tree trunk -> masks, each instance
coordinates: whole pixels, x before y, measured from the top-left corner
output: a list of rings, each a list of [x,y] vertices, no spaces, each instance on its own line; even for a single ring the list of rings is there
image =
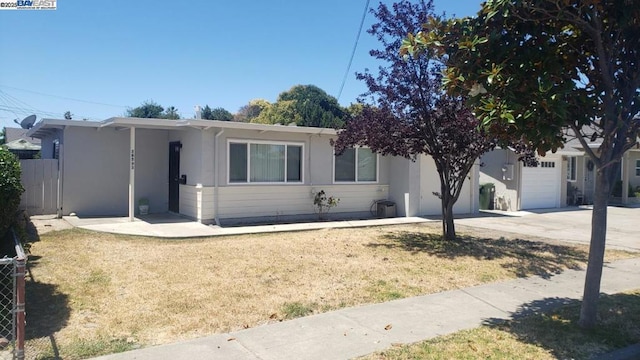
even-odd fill
[[[446,240],[456,240],[456,235],[454,222],[453,209],[454,202],[449,197],[443,197],[442,201],[443,217],[443,234]]]
[[[611,176],[608,174],[613,170],[606,167],[597,171],[596,176],[596,183],[592,216],[592,223],[590,247],[585,282],[583,297],[580,314],[579,324],[582,328],[589,329],[595,327],[597,320],[597,308],[599,298],[605,248],[607,224],[607,208],[610,191]]]

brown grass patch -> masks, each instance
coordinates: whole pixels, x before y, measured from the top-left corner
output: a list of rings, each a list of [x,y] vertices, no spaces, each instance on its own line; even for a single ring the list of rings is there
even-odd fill
[[[584,266],[586,259],[586,249],[524,240],[477,238],[470,233],[454,243],[441,241],[439,224],[426,224],[353,229],[342,229],[184,240],[164,240],[71,230],[45,234],[31,246],[30,277],[27,292],[28,338],[33,339],[54,335],[60,355],[66,359],[79,358],[127,348],[126,343],[132,346],[158,344],[235,330],[304,315],[346,307],[438,292],[522,276],[536,275],[549,276],[567,269]],[[75,350],[79,343],[98,347],[88,354]],[[608,252],[608,260],[632,255],[621,252]]]

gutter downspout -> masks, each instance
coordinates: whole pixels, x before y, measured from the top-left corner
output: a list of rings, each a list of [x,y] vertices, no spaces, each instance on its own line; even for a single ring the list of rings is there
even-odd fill
[[[219,167],[219,137],[224,133],[224,129],[222,129],[214,136],[214,219],[217,226],[220,226],[219,215],[219,172],[220,174]]]

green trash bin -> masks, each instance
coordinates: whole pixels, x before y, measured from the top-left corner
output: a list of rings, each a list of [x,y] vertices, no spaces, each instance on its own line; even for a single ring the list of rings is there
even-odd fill
[[[480,191],[479,200],[479,206],[481,210],[493,210],[494,208],[495,185],[492,183],[489,183],[480,185],[479,193]]]

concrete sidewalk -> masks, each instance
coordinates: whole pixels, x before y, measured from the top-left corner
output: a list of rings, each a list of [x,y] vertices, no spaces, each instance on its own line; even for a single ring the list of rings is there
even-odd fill
[[[584,270],[567,270],[548,279],[537,277],[525,278],[452,291],[336,311],[258,327],[230,333],[216,335],[178,343],[153,347],[96,358],[101,360],[202,359],[250,360],[291,359],[348,359],[381,350],[398,343],[411,343],[479,326],[485,321],[495,319],[507,319],[514,315],[551,308],[581,298],[585,274]],[[605,265],[601,289],[602,293],[615,293],[640,287],[640,258],[616,261]]]

